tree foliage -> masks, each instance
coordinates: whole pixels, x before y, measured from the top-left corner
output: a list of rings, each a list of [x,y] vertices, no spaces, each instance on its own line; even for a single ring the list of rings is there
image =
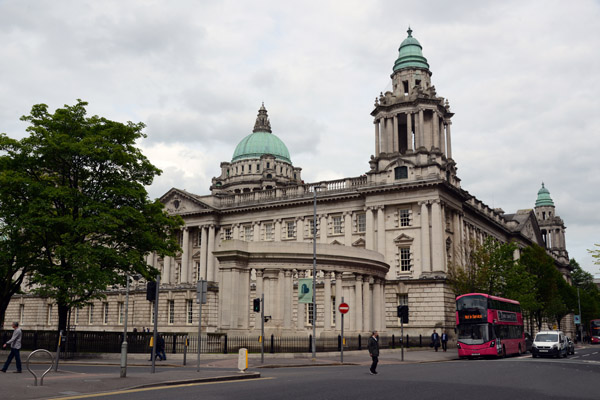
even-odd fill
[[[173,255],[178,248],[174,233],[182,224],[181,218],[168,216],[159,200],[149,201],[146,188],[161,171],[151,164],[136,146],[136,141],[144,137],[142,123],[120,123],[96,116],[86,117],[87,103],[79,100],[75,105],[57,109],[54,113],[49,113],[46,104],[33,105],[30,115],[20,118],[31,125],[26,129],[30,135],[18,141],[0,134],[0,150],[4,151],[0,159],[0,199],[3,203],[1,219],[10,212],[9,204],[20,205],[21,218],[16,227],[26,234],[33,248],[40,250],[39,261],[28,273],[35,293],[55,299],[59,313],[59,329],[65,329],[68,310],[100,297],[108,286],[124,283],[126,273],[138,273],[149,279],[158,272],[146,263],[145,256],[153,251],[162,256]]]
[[[581,306],[581,321],[584,327],[588,330],[590,320],[600,318],[600,291],[594,282],[594,278],[592,274],[582,269],[578,262],[574,259],[570,259],[570,264],[572,271],[571,275],[573,286],[578,293],[578,302],[577,311]]]

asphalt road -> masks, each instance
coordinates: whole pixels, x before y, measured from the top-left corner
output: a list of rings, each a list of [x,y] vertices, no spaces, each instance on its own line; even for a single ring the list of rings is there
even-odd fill
[[[401,398],[446,400],[451,399],[512,399],[600,399],[600,345],[579,350],[567,359],[534,359],[529,355],[498,360],[468,360],[415,364],[379,364],[379,375],[370,375],[366,366],[309,367],[299,368],[261,369],[262,378],[258,380],[185,385],[118,392],[97,397],[97,399],[124,399],[141,400],[175,398],[179,400],[196,399],[232,399],[289,400],[296,399],[309,400],[332,399],[397,399]]]

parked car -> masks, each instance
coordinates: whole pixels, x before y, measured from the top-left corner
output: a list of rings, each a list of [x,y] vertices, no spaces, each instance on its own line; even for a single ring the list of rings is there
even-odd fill
[[[525,342],[526,348],[525,352],[531,352],[532,347],[533,343],[533,339],[530,333],[526,332],[525,333]]]
[[[568,343],[565,334],[561,331],[541,331],[536,334],[532,347],[532,357],[535,358],[539,356],[560,357],[566,358],[568,355],[568,348],[567,350]]]
[[[566,337],[567,341],[567,353],[572,355],[575,354],[575,349],[574,342],[570,339],[572,338]]]

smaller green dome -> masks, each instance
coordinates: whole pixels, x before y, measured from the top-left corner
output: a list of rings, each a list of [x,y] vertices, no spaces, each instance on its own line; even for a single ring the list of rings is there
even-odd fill
[[[409,27],[408,31],[408,36],[401,44],[399,48],[399,55],[394,64],[393,71],[396,71],[407,68],[420,68],[429,70],[429,65],[426,58],[422,55],[422,47],[417,39],[413,38],[411,28]]]
[[[291,160],[289,152],[285,144],[278,137],[271,133],[271,128],[266,109],[263,104],[259,110],[253,133],[243,138],[237,146],[232,157],[232,162],[244,159],[259,159],[262,155],[267,154],[273,155],[277,159],[291,164]]]
[[[543,206],[554,206],[553,200],[552,200],[550,196],[550,192],[545,188],[544,183],[542,183],[542,187],[538,192],[538,196],[535,205],[536,207]]]

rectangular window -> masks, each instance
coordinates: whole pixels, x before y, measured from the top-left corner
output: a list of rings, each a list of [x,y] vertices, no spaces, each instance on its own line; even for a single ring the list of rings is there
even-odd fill
[[[341,234],[343,233],[342,216],[334,216],[332,217],[333,223],[333,234]]]
[[[271,223],[266,223],[265,226],[265,240],[268,241],[272,241],[273,239],[273,224]]]
[[[362,213],[357,215],[357,232],[366,232],[366,214]]]
[[[78,325],[79,323],[79,313],[80,309],[78,308],[77,308],[73,311],[75,311],[74,318],[74,325]]]
[[[23,324],[24,320],[24,316],[25,306],[24,304],[20,304],[19,309],[19,323],[22,324]]]
[[[224,240],[232,240],[232,231],[231,227],[228,227],[224,228]]]
[[[125,310],[124,303],[122,302],[118,302],[118,323],[119,325],[123,325],[124,323],[124,318]]]
[[[95,305],[91,304],[88,307],[88,324],[91,325],[93,324],[94,306]]]
[[[187,324],[192,324],[193,322],[193,314],[194,316],[193,309],[193,300],[186,300],[187,319]]]
[[[260,172],[260,164],[256,164],[256,172]]]
[[[306,324],[312,326],[314,320],[313,305],[312,303],[307,303],[309,304],[305,304],[305,308]]]
[[[200,275],[200,262],[196,261],[195,264],[195,276],[197,281],[200,280],[201,276]]]
[[[169,325],[173,325],[174,324],[175,316],[175,305],[174,300],[168,300],[168,321]]]
[[[407,272],[411,270],[411,259],[410,248],[401,248],[399,249],[400,253],[400,261],[401,271],[403,272]]]
[[[53,310],[52,304],[49,304],[47,308],[47,325],[52,325],[52,316]]]
[[[286,222],[286,228],[287,238],[294,238],[295,236],[295,222],[293,221],[290,221]]]
[[[410,209],[400,209],[399,212],[399,224],[401,227],[410,226],[411,224],[410,215],[411,217]]]
[[[394,168],[395,179],[397,180],[402,179],[407,179],[408,177],[408,171],[406,166],[402,166]]]
[[[109,312],[109,304],[106,302],[104,302],[103,305],[103,317],[102,322],[105,326],[106,325],[108,324]]]
[[[244,226],[244,240],[249,242],[252,241],[253,241],[253,228],[251,225],[248,225]]]
[[[200,247],[201,246],[202,236],[202,228],[198,229],[196,236],[196,239],[195,243],[196,247]]]

